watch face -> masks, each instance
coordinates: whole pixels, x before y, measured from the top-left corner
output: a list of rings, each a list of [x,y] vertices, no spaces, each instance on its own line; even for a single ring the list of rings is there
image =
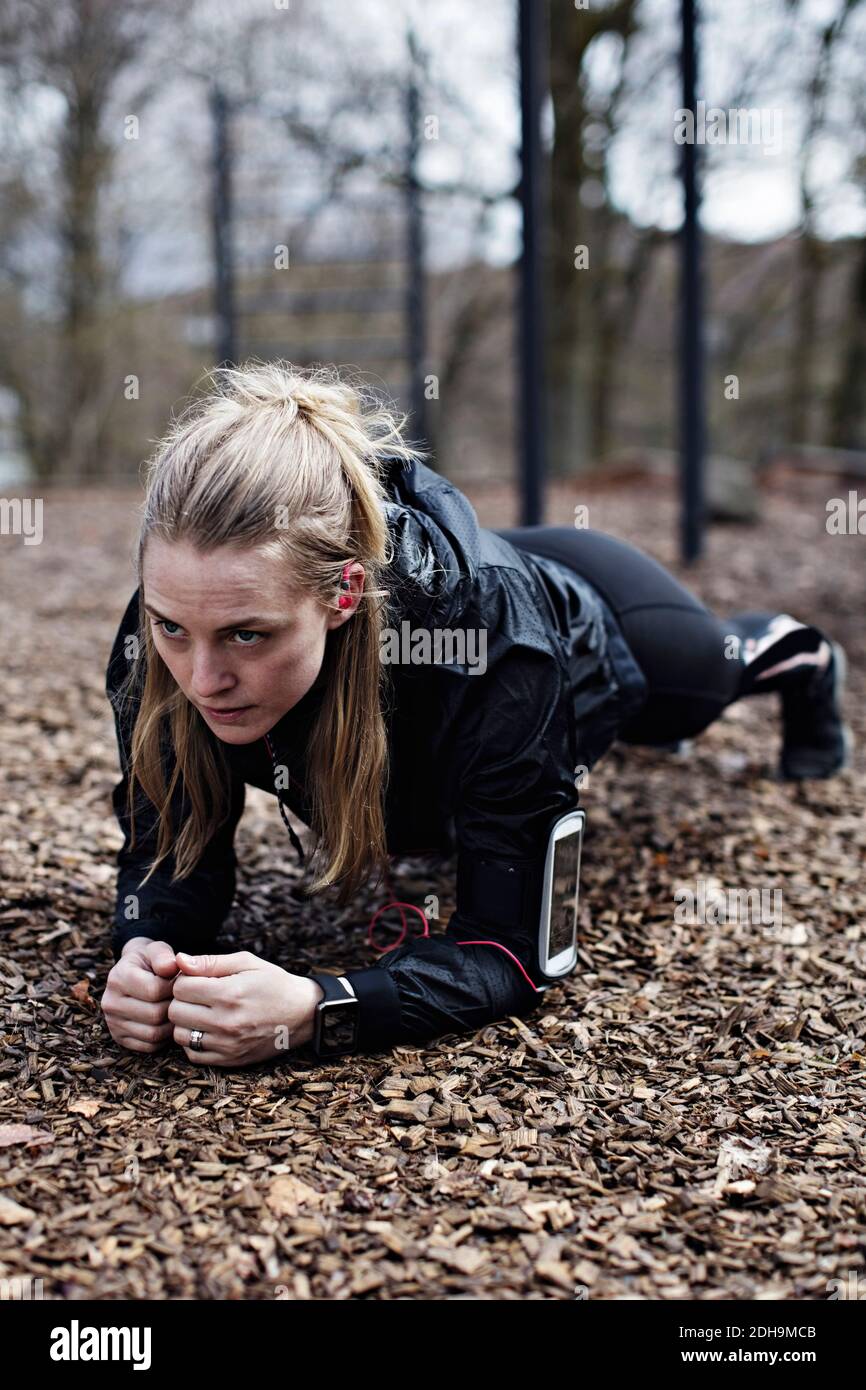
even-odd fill
[[[337,1051],[349,1051],[353,1049],[356,1039],[358,1015],[358,1000],[348,998],[345,1003],[341,1001],[327,1002],[320,1006],[321,1020],[321,1050],[326,1052]]]

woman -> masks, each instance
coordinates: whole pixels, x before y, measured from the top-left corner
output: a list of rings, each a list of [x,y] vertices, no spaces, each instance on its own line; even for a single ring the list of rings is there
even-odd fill
[[[664,746],[700,733],[736,698],[775,689],[783,699],[783,777],[829,776],[847,762],[849,738],[837,705],[843,655],[816,630],[784,614],[748,613],[720,622],[649,556],[603,533],[544,527],[495,532],[480,527],[470,503],[404,442],[396,418],[332,371],[253,363],[214,373],[213,387],[172,424],[149,463],[138,551],[138,586],[124,614],[109,660],[106,689],[114,709],[122,776],[112,800],[122,831],[111,970],[102,1003],[110,1033],[124,1048],[150,1053],[173,1038],[194,1062],[238,1067],[312,1042],[319,1056],[425,1040],[531,1010],[549,983],[539,965],[537,942],[543,862],[552,825],[575,806],[582,778],[615,739]],[[304,857],[283,802],[312,829],[316,874],[309,893],[333,884],[343,904],[395,853],[457,852],[456,908],[443,935],[421,936],[342,976],[298,976],[248,952],[214,955],[213,946],[235,892],[234,836],[247,782],[274,792],[297,851]]]

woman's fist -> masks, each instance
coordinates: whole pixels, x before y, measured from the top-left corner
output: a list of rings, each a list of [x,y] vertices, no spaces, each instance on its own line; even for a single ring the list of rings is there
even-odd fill
[[[178,972],[174,950],[168,943],[137,936],[126,943],[120,958],[109,973],[101,1005],[110,1034],[121,1045],[136,1052],[153,1053],[171,1040],[174,1029],[168,1015],[174,979]]]
[[[180,951],[177,956],[178,973],[168,1014],[174,1026],[174,1040],[183,1048],[190,1061],[206,1065],[235,1067],[265,1060],[305,1044],[312,1037],[315,1007],[323,994],[321,987],[309,978],[297,976],[246,951],[220,955],[192,956]],[[190,1048],[191,1031],[198,1028],[203,1034],[201,1050]]]

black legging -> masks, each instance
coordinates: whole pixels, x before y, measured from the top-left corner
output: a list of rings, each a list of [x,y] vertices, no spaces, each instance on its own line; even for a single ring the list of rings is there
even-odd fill
[[[597,530],[549,526],[497,529],[496,533],[517,547],[559,561],[578,573],[600,593],[615,614],[626,641],[649,684],[649,699],[639,715],[623,728],[618,737],[626,743],[658,745],[689,738],[706,729],[730,703],[744,696],[784,688],[786,678],[774,676],[761,685],[754,686],[754,674],[740,658],[731,659],[731,636],[740,638],[740,649],[747,638],[761,634],[775,614],[766,610],[734,614],[724,621],[716,616],[655,560],[631,544]],[[796,648],[814,650],[823,636],[815,627],[807,627],[788,641],[783,654],[790,655]]]

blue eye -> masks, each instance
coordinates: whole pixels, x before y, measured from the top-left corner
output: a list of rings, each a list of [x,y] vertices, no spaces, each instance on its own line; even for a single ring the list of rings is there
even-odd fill
[[[266,638],[267,634],[245,629],[238,629],[231,635],[232,639],[236,638],[248,638],[254,640],[241,640],[237,644],[252,647],[258,645]],[[181,629],[179,624],[165,619],[153,619],[154,626],[160,628],[166,638],[173,641],[180,640]],[[169,627],[178,631],[168,632]]]

